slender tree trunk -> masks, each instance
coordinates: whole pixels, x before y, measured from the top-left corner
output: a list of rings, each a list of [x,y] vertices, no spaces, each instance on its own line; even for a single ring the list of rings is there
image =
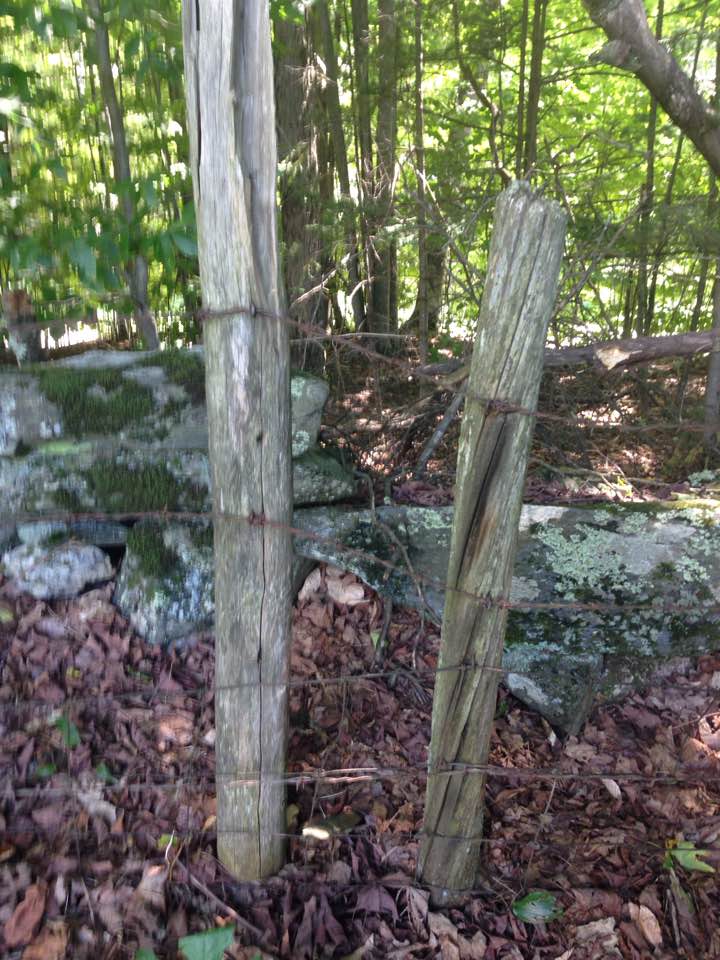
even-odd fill
[[[205,307],[211,311],[236,310],[232,315],[207,319],[205,329],[207,403],[214,512],[216,676],[215,689],[218,841],[219,860],[240,880],[255,880],[278,871],[284,859],[287,700],[291,599],[291,504],[289,347],[287,326],[278,315],[283,309],[275,223],[277,153],[268,3],[251,0],[183,0],[183,28],[188,125],[198,228],[200,269]]]
[[[376,274],[376,260],[373,249],[374,169],[372,146],[370,82],[369,77],[370,37],[368,14],[368,0],[351,0],[351,12],[353,43],[354,89],[356,133],[356,145],[358,160],[359,189],[361,204],[365,270],[367,281],[366,310],[367,327],[371,330],[376,330],[374,283]]]
[[[704,441],[708,454],[716,449],[718,434],[720,430],[720,266],[720,257],[715,258],[715,276],[712,293],[712,322],[713,344],[709,362],[704,406],[705,410],[705,420]],[[717,110],[720,105],[720,30],[715,37],[716,43],[715,79],[714,105]],[[711,181],[709,203],[711,211],[717,215],[718,205],[717,201],[718,193],[717,180],[713,177]]]
[[[499,600],[509,595],[524,483],[534,420],[527,415],[490,412],[484,397],[534,409],[543,367],[543,346],[556,293],[565,232],[565,217],[558,205],[534,196],[523,182],[515,182],[500,196],[496,209],[486,282],[479,319],[458,454],[458,479],[438,674],[435,688],[425,816],[418,866],[419,878],[430,887],[432,901],[438,906],[452,903],[476,886],[483,846],[484,774],[455,769],[457,764],[483,767],[487,763],[507,614],[501,603],[483,604],[477,597]]]
[[[327,78],[326,91],[326,102],[336,170],[342,199],[344,205],[343,216],[348,254],[348,279],[352,311],[356,330],[363,330],[365,323],[365,308],[359,268],[357,231],[353,198],[351,193],[347,147],[340,104],[339,73],[334,41],[329,15],[327,0],[316,0],[316,13],[319,20]]]
[[[128,227],[131,247],[134,240],[133,233],[136,214],[135,202],[133,193],[129,153],[123,115],[116,89],[113,73],[108,31],[104,19],[104,13],[100,0],[86,0],[89,13],[93,23],[98,71],[103,99],[108,117],[112,142],[114,177],[122,211]],[[155,324],[148,302],[148,270],[146,258],[138,252],[127,266],[127,275],[130,294],[133,301],[135,320],[147,348],[155,349],[160,345]]]
[[[328,153],[325,142],[327,124],[319,114],[321,107],[321,76],[317,67],[312,26],[313,12],[308,10],[303,25],[289,19],[278,18],[274,25],[276,44],[276,105],[278,140],[280,217],[285,287],[290,302],[299,301],[293,312],[299,321],[324,327],[327,320],[329,300],[322,286],[327,267],[327,256],[323,246],[324,240],[320,227],[323,210],[332,199],[332,175],[328,176]],[[313,340],[293,347],[293,362],[300,367],[319,367],[323,361],[322,347]]]
[[[419,344],[419,353],[422,364],[426,362],[428,351],[428,329],[429,323],[427,233],[426,210],[423,84],[423,0],[414,0],[414,82],[415,104],[414,143],[417,191],[418,263],[418,284],[416,304]]]
[[[535,167],[537,160],[537,141],[539,117],[539,105],[542,83],[542,69],[545,40],[545,25],[548,0],[535,0],[534,9],[532,35],[532,48],[526,117],[526,126],[524,156],[524,176],[530,176]]]
[[[640,249],[638,265],[638,279],[636,288],[637,306],[636,317],[638,336],[648,336],[651,332],[653,313],[648,282],[649,262],[649,234],[654,207],[655,181],[655,159],[658,105],[656,98],[651,93],[646,140],[646,178],[642,189],[643,193],[639,220],[640,236]],[[664,11],[664,0],[659,0],[655,35],[658,42],[662,38]]]
[[[374,203],[370,222],[371,255],[374,259],[372,294],[374,332],[394,332],[397,328],[395,279],[395,242],[387,238],[386,231],[393,214],[397,131],[397,30],[394,0],[378,0],[379,21],[377,55],[379,82],[378,87],[376,141],[377,162],[373,174]]]
[[[516,178],[521,179],[524,172],[523,158],[525,146],[525,95],[527,60],[527,43],[529,24],[529,0],[523,0],[521,22],[519,81],[519,87],[517,113],[517,130],[516,137],[515,170]]]

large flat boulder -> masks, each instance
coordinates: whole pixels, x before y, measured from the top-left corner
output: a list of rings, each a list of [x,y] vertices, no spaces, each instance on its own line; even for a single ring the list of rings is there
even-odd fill
[[[633,506],[580,508],[524,506],[510,600],[518,606],[509,612],[503,665],[510,691],[557,725],[572,732],[579,727],[595,697],[613,698],[641,685],[670,660],[720,648],[720,510]],[[295,555],[349,569],[398,605],[425,607],[430,617],[442,618],[453,509],[385,506],[376,510],[331,507],[295,510],[293,525],[308,532],[295,537]],[[177,555],[165,570],[143,577],[143,591],[165,597],[171,585],[183,582],[184,561]],[[128,601],[122,571],[115,600],[141,630],[142,598],[138,592]],[[211,597],[211,548],[209,542],[201,545],[206,559],[190,565],[205,572]],[[187,635],[199,626],[188,604],[188,616],[174,636]],[[133,571],[143,570],[141,559],[134,560],[131,544],[128,553]],[[205,605],[203,627],[212,620],[212,608]],[[160,643],[165,639],[161,624],[152,637]]]

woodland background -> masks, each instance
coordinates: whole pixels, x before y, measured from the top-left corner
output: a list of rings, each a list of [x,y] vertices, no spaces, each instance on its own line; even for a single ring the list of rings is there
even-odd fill
[[[719,245],[716,190],[705,163],[634,76],[592,60],[604,38],[578,0],[487,0],[483,3],[379,0],[277,0],[272,5],[276,78],[282,252],[288,298],[296,318],[333,329],[420,334],[419,353],[442,348],[462,353],[477,314],[495,197],[509,177],[528,177],[567,208],[570,219],[562,289],[550,332],[551,346],[709,327]],[[107,336],[126,336],[122,320],[140,302],[155,314],[161,340],[179,344],[198,340],[197,322],[186,315],[200,304],[192,189],[188,166],[179,0],[122,0],[106,4],[13,0],[0,5],[0,285],[27,289],[37,315],[58,336],[66,324],[97,317]],[[659,3],[646,4],[655,31],[708,100],[715,96],[720,8],[713,1]]]

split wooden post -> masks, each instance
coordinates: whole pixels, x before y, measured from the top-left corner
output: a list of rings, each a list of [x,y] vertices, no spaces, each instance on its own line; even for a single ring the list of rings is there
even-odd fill
[[[209,442],[214,510],[216,686],[215,695],[218,856],[234,876],[248,882],[276,872],[284,864],[285,790],[292,550],[290,534],[291,507],[289,343],[279,279],[276,227],[276,157],[273,76],[268,3],[264,0],[183,0],[183,25],[187,112],[198,228],[200,271],[205,309],[229,314],[207,319],[204,331]]]
[[[565,233],[565,216],[558,205],[536,196],[525,182],[514,182],[501,194],[496,207],[489,261],[469,379],[458,457],[456,499],[442,632],[439,668],[465,664],[465,669],[440,671],[436,679],[424,828],[418,863],[418,878],[430,887],[434,905],[454,903],[476,885],[481,860],[485,775],[452,770],[453,765],[482,765],[487,763],[507,614],[502,605],[485,605],[475,597],[503,598],[509,596],[525,476],[534,424],[532,415],[489,408],[483,398],[527,409],[535,409],[543,366],[543,347],[556,293]]]

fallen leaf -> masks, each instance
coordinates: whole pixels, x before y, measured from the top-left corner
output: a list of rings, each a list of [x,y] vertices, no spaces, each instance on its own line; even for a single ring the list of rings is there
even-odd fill
[[[607,778],[603,778],[601,782],[612,798],[618,801],[622,799],[622,795],[621,788],[615,780]]]
[[[631,919],[638,926],[647,942],[654,947],[661,947],[663,941],[661,929],[657,919],[654,914],[648,907],[630,902],[628,906]]]
[[[47,886],[44,882],[40,881],[28,887],[23,899],[18,905],[4,926],[4,937],[8,947],[13,948],[26,945],[30,943],[43,915],[47,892]]]
[[[40,933],[24,951],[22,955],[22,960],[61,960],[65,957],[68,941],[68,932],[64,922],[60,920],[51,921],[42,929]]]

